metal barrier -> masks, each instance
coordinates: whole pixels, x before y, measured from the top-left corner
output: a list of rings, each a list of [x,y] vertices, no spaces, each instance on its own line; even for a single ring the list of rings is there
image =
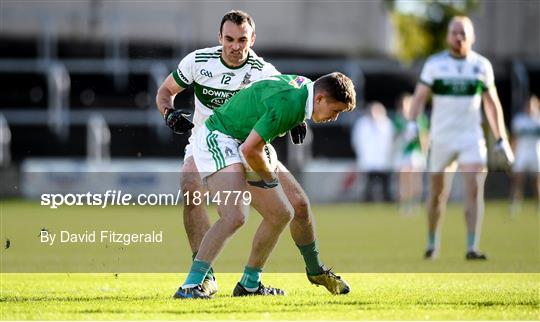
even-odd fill
[[[171,133],[156,110],[153,101],[144,109],[135,109],[127,111],[121,108],[110,107],[95,107],[91,110],[71,109],[69,100],[71,85],[70,74],[108,74],[113,76],[115,85],[122,87],[129,74],[148,74],[148,82],[146,90],[148,96],[153,98],[159,87],[168,74],[177,66],[178,60],[123,59],[121,48],[116,48],[108,59],[73,59],[55,60],[51,53],[43,59],[20,59],[0,60],[0,72],[41,73],[47,75],[48,99],[47,110],[11,108],[3,109],[7,123],[15,125],[48,125],[52,133],[62,140],[68,138],[70,125],[88,126],[88,141],[87,154],[89,158],[110,158],[110,132],[107,125],[136,125],[152,128],[163,143],[170,139]],[[361,66],[361,61],[354,59],[274,59],[269,61],[284,73],[321,75],[340,70],[351,77],[357,89],[357,104],[361,107],[363,100],[364,77]],[[312,151],[308,138],[308,145],[288,147],[288,163],[293,170],[298,169],[311,157]],[[334,126],[349,126],[356,115],[343,115]],[[97,133],[100,129],[106,132],[102,137]],[[99,118],[93,114],[99,112]],[[313,127],[322,126],[313,123]]]
[[[64,64],[58,61],[30,60],[7,59],[5,60],[0,60],[0,72],[33,73],[41,73],[45,75],[47,80],[48,99],[47,110],[11,108],[7,108],[2,111],[7,121],[11,124],[23,124],[36,125],[41,124],[48,125],[51,131],[62,139],[68,138],[69,130],[69,102],[70,80],[69,74]]]
[[[110,161],[110,151],[111,135],[110,130],[105,120],[102,115],[96,113],[91,115],[88,120],[87,125],[87,157],[88,161]]]
[[[62,140],[67,139],[69,132],[69,106],[70,78],[65,66],[58,62],[51,63],[47,69],[48,95],[48,124],[50,129]]]
[[[42,73],[46,75],[49,100],[46,111],[37,109],[22,109],[14,107],[7,107],[2,110],[6,119],[10,124],[21,125],[48,125],[53,133],[64,139],[69,133],[69,125],[85,125],[91,114],[97,110],[102,114],[108,124],[126,124],[162,126],[162,121],[155,109],[151,108],[144,110],[134,110],[127,113],[122,109],[111,107],[99,107],[92,111],[71,110],[69,104],[70,85],[71,85],[70,73],[95,74],[112,74],[116,77],[126,77],[130,73],[149,74],[149,82],[147,92],[153,95],[168,73],[167,64],[161,61],[147,60],[125,60],[121,65],[126,67],[122,75],[116,75],[118,69],[110,69],[111,61],[93,59],[89,60],[81,59],[73,59],[58,61],[53,61],[21,59],[1,59],[0,64],[0,72],[33,73]]]
[[[0,114],[0,168],[9,166],[11,162],[11,154],[10,149],[12,136],[10,131],[9,126],[3,114]]]

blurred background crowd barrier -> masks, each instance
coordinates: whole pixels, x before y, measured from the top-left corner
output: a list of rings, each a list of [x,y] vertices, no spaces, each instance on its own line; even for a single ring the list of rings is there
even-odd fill
[[[215,46],[221,17],[230,9],[241,9],[251,14],[256,22],[257,39],[254,50],[284,73],[302,74],[313,79],[332,71],[340,71],[350,76],[357,86],[358,110],[341,117],[335,124],[311,125],[308,143],[300,147],[291,145],[287,137],[278,139],[275,144],[279,156],[300,178],[313,201],[328,202],[358,199],[361,182],[357,178],[350,136],[352,124],[362,114],[365,103],[380,100],[392,114],[395,100],[402,92],[412,92],[425,57],[444,47],[444,35],[449,17],[455,14],[468,14],[475,24],[477,40],[474,49],[492,61],[508,128],[514,114],[520,110],[531,92],[540,95],[540,2],[535,0],[495,1],[468,0],[458,1],[334,1],[330,2],[284,1],[115,1],[93,0],[63,1],[17,1],[1,0],[0,5],[0,159],[2,181],[0,196],[21,196],[21,185],[33,185],[22,174],[30,172],[106,172],[112,168],[134,173],[179,171],[188,136],[174,135],[165,125],[155,106],[154,98],[159,85],[185,55],[198,48]],[[490,176],[486,189],[487,197],[504,197],[508,194],[507,176],[501,172]],[[176,98],[176,107],[193,109],[193,91],[187,90]],[[65,185],[65,178],[50,176],[42,185]],[[327,189],[321,189],[320,182],[328,182]],[[492,170],[498,170],[498,164],[489,164]]]

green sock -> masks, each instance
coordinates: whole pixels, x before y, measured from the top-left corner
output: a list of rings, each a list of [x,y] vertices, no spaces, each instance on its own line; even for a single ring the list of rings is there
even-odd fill
[[[475,246],[476,236],[475,232],[470,233],[470,231],[467,235],[467,250],[469,251],[473,251],[475,250]]]
[[[436,232],[432,232],[431,230],[428,234],[428,244],[427,249],[429,250],[433,250],[436,248],[437,238]]]
[[[215,278],[214,272],[212,267],[210,265],[210,267],[205,278],[211,278],[211,279]],[[194,261],[198,252],[196,250],[194,253],[193,251],[192,257],[192,261]]]
[[[240,281],[240,284],[249,291],[255,291],[259,287],[260,281],[260,277],[262,270],[263,269],[259,268],[245,266],[244,272],[242,277]]]
[[[310,275],[317,275],[321,273],[323,269],[321,269],[323,265],[319,257],[319,251],[315,240],[313,243],[303,246],[297,246],[304,259],[306,265],[307,273]]]
[[[205,261],[194,260],[191,267],[190,271],[183,285],[182,286],[183,288],[187,287],[191,287],[196,285],[200,285],[203,281],[205,277],[206,276],[210,266],[210,263],[204,262]]]

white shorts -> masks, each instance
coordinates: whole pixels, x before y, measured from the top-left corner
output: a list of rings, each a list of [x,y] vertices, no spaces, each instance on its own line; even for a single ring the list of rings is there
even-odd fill
[[[189,138],[188,139],[188,143],[185,148],[184,151],[184,161],[190,157],[194,156],[193,155],[193,144],[195,141],[196,133],[202,128],[206,128],[206,126],[205,125],[201,126],[195,125],[193,129],[191,130],[191,134]]]
[[[536,151],[517,151],[515,161],[512,168],[513,172],[540,172],[540,158]]]
[[[195,108],[195,110],[193,118],[193,122],[194,126],[191,130],[191,134],[188,139],[188,143],[184,150],[184,161],[189,158],[193,156],[193,144],[195,141],[196,133],[201,129],[206,127],[205,122],[213,112],[211,110],[205,111],[201,111],[202,108]]]
[[[457,161],[459,165],[468,164],[481,164],[485,166],[487,162],[487,151],[486,144],[484,139],[480,139],[475,142],[468,142],[436,143],[432,142],[430,148],[428,158],[428,172],[442,172],[455,161]]]
[[[426,157],[422,151],[415,150],[408,153],[403,153],[398,161],[398,170],[403,168],[407,168],[414,169],[414,171],[424,171],[426,168]]]
[[[202,126],[197,132],[192,145],[192,149],[194,160],[200,175],[203,180],[208,176],[230,165],[237,163],[242,163],[238,149],[240,143],[233,138],[218,131],[210,131],[206,126]]]

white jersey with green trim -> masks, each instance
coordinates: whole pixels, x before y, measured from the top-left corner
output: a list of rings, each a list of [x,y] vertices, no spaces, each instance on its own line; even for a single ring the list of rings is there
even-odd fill
[[[256,55],[254,51],[250,49],[248,58],[245,63],[237,67],[231,67],[226,65],[221,56],[222,52],[222,46],[217,46],[197,50],[189,54],[184,58],[180,62],[177,69],[172,74],[179,86],[186,88],[193,83],[194,87],[195,97],[194,103],[195,107],[193,122],[195,126],[192,131],[192,136],[196,133],[197,129],[202,126],[208,117],[213,114],[213,109],[218,108],[237,92],[251,82],[257,80],[271,76],[280,74],[274,66]]]
[[[472,142],[484,139],[481,123],[482,121],[481,110],[482,93],[494,86],[494,78],[492,66],[488,60],[472,50],[465,58],[458,58],[451,56],[447,50],[429,57],[423,68],[420,77],[420,81],[430,87],[433,93],[431,120],[431,141],[445,143],[454,141],[459,142]]]

